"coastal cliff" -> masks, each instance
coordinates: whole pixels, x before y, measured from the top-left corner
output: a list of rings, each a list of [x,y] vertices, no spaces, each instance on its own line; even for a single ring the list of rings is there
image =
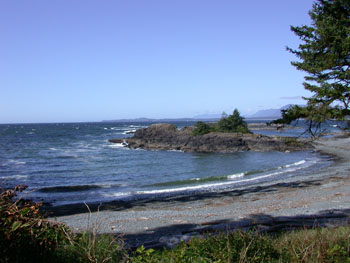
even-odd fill
[[[305,139],[298,139],[285,137],[271,136],[266,136],[258,134],[246,133],[226,133],[212,132],[207,134],[194,136],[192,135],[193,127],[186,127],[180,130],[178,130],[176,126],[171,124],[154,124],[147,128],[143,128],[136,131],[133,137],[125,139],[111,139],[110,142],[115,143],[119,143],[124,142],[126,146],[132,149],[139,148],[153,150],[179,150],[187,152],[227,152],[250,151],[292,151],[312,149],[311,143]]]

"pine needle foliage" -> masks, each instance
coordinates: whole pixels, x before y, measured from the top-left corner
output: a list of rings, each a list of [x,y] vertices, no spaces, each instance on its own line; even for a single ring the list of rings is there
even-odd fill
[[[292,108],[286,112],[287,118],[293,116],[294,119],[305,118],[310,121],[310,125],[317,124],[326,120],[333,119],[341,121],[347,119],[350,115],[350,0],[317,0],[314,4],[309,13],[312,22],[310,26],[305,25],[301,26],[291,26],[291,30],[299,37],[302,42],[296,50],[287,46],[287,50],[296,56],[299,59],[290,63],[297,69],[307,73],[305,77],[304,88],[312,93],[311,97],[303,98],[307,100],[307,105],[303,110]]]

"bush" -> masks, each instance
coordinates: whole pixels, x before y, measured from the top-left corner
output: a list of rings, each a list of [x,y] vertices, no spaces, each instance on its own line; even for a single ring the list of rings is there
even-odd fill
[[[18,192],[25,190],[26,186],[17,186],[13,189],[5,190],[0,187],[0,253],[1,255],[0,262],[44,262],[53,261],[55,250],[67,241],[66,235],[70,231],[65,225],[58,223],[49,221],[45,219],[39,213],[40,204],[27,201],[18,200],[14,200]]]
[[[99,224],[93,225],[89,232],[74,234],[64,224],[47,220],[38,212],[41,205],[30,201],[15,200],[17,193],[26,189],[26,186],[18,186],[13,189],[6,190],[0,189],[0,262],[85,262],[120,262],[125,255],[123,244],[120,244],[121,238],[117,240],[114,236],[106,234],[102,235],[97,234]]]
[[[244,118],[240,116],[239,110],[235,109],[232,115],[226,116],[228,117],[223,116],[217,124],[216,126],[216,130],[220,132],[232,132],[247,133],[249,132],[247,124],[244,120]]]
[[[248,133],[249,131],[247,124],[244,120],[244,118],[240,116],[239,110],[235,109],[232,115],[227,116],[224,112],[223,115],[219,122],[214,126],[211,126],[205,123],[200,121],[195,124],[194,129],[192,133],[194,136],[207,134],[208,133],[216,131],[219,132],[227,132],[244,133]]]
[[[195,124],[192,134],[192,135],[196,136],[199,135],[203,135],[211,132],[214,131],[214,128],[203,122],[199,121]]]
[[[279,253],[273,246],[272,240],[266,236],[258,235],[251,232],[246,233],[238,231],[227,235],[222,234],[204,239],[200,239],[196,238],[187,243],[183,243],[172,250],[160,250],[156,251],[143,249],[140,251],[136,251],[133,262],[165,262],[174,263],[211,262],[271,262],[279,259]]]
[[[69,239],[69,244],[68,244],[57,251],[57,256],[58,254],[63,262],[71,262],[84,263],[88,262],[97,263],[103,263],[122,262],[122,260],[126,255],[123,245],[118,243],[116,237],[110,234],[103,234],[97,235],[95,231],[90,231],[77,234],[70,238]]]

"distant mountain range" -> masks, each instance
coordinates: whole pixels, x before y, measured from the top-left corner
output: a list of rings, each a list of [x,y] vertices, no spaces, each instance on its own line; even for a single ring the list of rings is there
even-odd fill
[[[251,115],[247,116],[247,118],[251,118],[268,119],[277,119],[282,117],[281,111],[289,108],[295,105],[291,104],[288,104],[278,109],[267,109],[261,110]],[[304,105],[300,105],[298,106],[302,106]]]
[[[147,122],[163,122],[161,123],[170,122],[177,122],[182,121],[186,122],[186,121],[190,122],[197,121],[215,121],[219,120],[222,116],[222,114],[204,114],[200,115],[197,115],[191,118],[169,118],[159,119],[147,118],[141,117],[143,118],[128,119],[106,120],[101,121],[104,122],[142,122],[140,123]],[[294,105],[290,104],[289,104],[277,109],[267,109],[261,110],[251,115],[248,115],[244,117],[247,119],[276,119],[281,118],[281,110],[286,109]]]
[[[127,123],[129,122],[148,123],[159,122],[157,123],[175,122],[183,121],[184,122],[188,121],[189,122],[196,121],[196,119],[190,118],[179,118],[175,119],[169,118],[159,119],[147,118],[141,117],[143,118],[126,119],[108,120],[104,120],[101,122],[123,122]]]

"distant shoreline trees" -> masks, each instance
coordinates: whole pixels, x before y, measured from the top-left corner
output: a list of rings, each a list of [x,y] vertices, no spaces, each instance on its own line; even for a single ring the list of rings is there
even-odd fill
[[[224,113],[222,117],[219,121],[219,122],[214,125],[210,125],[206,123],[200,121],[195,124],[195,127],[192,133],[192,135],[196,136],[199,135],[203,135],[212,132],[222,132],[243,133],[247,133],[249,132],[247,124],[244,120],[244,118],[242,117],[237,109],[235,109],[232,115],[228,115],[228,116]]]

